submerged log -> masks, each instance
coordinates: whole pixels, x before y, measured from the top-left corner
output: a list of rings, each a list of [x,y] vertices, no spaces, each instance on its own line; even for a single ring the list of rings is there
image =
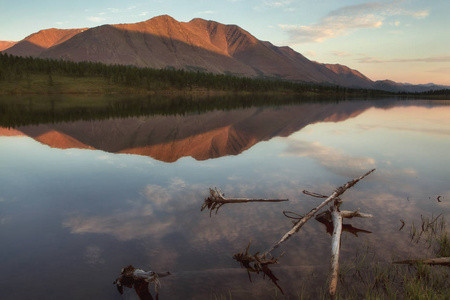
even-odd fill
[[[352,187],[361,180],[376,170],[374,168],[363,175],[346,183],[346,184],[342,186],[337,188],[332,194],[319,205],[308,213],[302,218],[297,221],[294,225],[291,230],[290,230],[276,243],[264,254],[268,254],[278,247],[284,242],[289,239],[292,235],[299,231],[302,226],[321,209],[333,201],[340,198],[338,197],[343,194],[346,190]]]
[[[329,276],[330,278],[329,291],[329,295],[334,298],[337,288],[339,268],[339,260],[341,241],[341,237],[343,229],[343,219],[356,217],[369,218],[374,217],[370,214],[361,213],[359,209],[355,211],[340,211],[339,208],[342,202],[338,201],[335,201],[334,205],[329,209],[332,221],[333,227],[332,237],[331,258],[331,268]]]
[[[260,255],[259,252],[253,254],[249,254],[250,242],[246,249],[245,253],[237,253],[232,257],[240,263],[241,267],[246,268],[250,282],[252,282],[250,272],[253,272],[257,274],[261,272],[271,280],[275,284],[282,294],[284,293],[281,287],[278,283],[279,280],[270,269],[269,266],[273,264],[278,264],[279,259],[284,253],[279,256],[280,257],[275,258],[271,256],[267,257],[264,255]]]
[[[216,215],[219,209],[219,208],[226,204],[254,202],[279,202],[290,201],[287,199],[261,199],[239,198],[225,198],[223,194],[217,189],[213,189],[209,188],[210,196],[204,200],[201,210],[202,212],[207,207],[210,211],[210,217],[213,210],[217,210],[215,212]]]
[[[396,261],[392,263],[396,264],[420,264],[437,265],[450,266],[450,257],[442,257],[440,258],[420,259],[412,259],[410,260]]]
[[[159,288],[161,285],[158,278],[165,277],[172,274],[170,272],[160,273],[156,273],[152,271],[146,271],[139,269],[134,268],[131,264],[121,270],[121,276],[112,283],[116,285],[120,294],[123,294],[123,286],[130,288],[134,287],[140,299],[152,299],[151,295],[148,289],[148,283],[154,283],[156,293],[158,293]]]
[[[321,213],[316,216],[315,219],[326,226],[326,231],[331,235],[333,234],[333,230],[334,228],[333,223],[331,217],[331,213],[328,209],[327,211]],[[354,227],[350,224],[345,224],[343,223],[342,227],[342,231],[344,232],[348,232],[358,237],[358,233],[373,233],[370,231]],[[346,211],[341,211],[342,214],[343,212],[343,217],[345,218]],[[373,215],[368,215],[365,217],[370,217]],[[350,212],[351,214],[356,213],[354,212]],[[367,214],[363,214],[359,213],[359,214],[363,215]]]

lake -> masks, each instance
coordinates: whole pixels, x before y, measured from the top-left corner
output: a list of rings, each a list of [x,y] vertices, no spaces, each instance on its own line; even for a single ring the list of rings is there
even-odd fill
[[[341,196],[343,209],[373,214],[373,218],[344,220],[358,230],[342,234],[341,265],[354,260],[357,253],[369,248],[376,261],[383,262],[429,255],[430,249],[411,240],[411,225],[420,225],[421,216],[434,217],[441,215],[448,220],[450,209],[450,101],[380,99],[330,100],[266,101],[260,104],[231,105],[231,101],[215,106],[177,99],[157,99],[158,107],[148,99],[106,102],[97,107],[86,98],[66,100],[78,104],[66,107],[65,98],[30,97],[17,100],[13,97],[0,101],[0,281],[1,299],[139,299],[133,289],[125,288],[122,296],[112,283],[127,265],[157,272],[171,271],[171,275],[160,279],[159,299],[236,299],[271,299],[281,296],[281,291],[266,275],[251,273],[251,283],[247,271],[232,258],[235,253],[244,252],[251,240],[250,253],[266,251],[291,229],[293,220],[286,217],[283,211],[305,214],[318,205],[322,200],[303,194],[302,190],[329,195],[338,187],[374,168],[374,172]],[[329,265],[331,239],[324,225],[312,218],[297,233],[273,252],[274,256],[285,254],[271,268],[286,299],[298,299],[301,292],[316,296],[325,287]],[[288,198],[289,202],[226,204],[216,214],[200,210],[210,188],[217,188],[227,197],[281,199]],[[150,283],[150,293],[155,296],[154,286]]]

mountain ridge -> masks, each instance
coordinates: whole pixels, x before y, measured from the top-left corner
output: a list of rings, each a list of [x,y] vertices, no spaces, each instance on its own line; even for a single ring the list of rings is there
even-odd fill
[[[46,29],[32,34],[2,51],[12,55],[66,60],[78,62],[83,61],[99,62],[107,64],[118,64],[161,69],[166,68],[184,69],[190,71],[198,71],[254,78],[273,78],[298,82],[307,82],[342,86],[351,88],[380,89],[391,91],[423,91],[426,86],[413,86],[399,85],[385,81],[373,81],[358,71],[339,64],[327,64],[311,61],[288,46],[278,47],[267,41],[261,41],[242,28],[236,25],[227,25],[214,21],[196,18],[188,22],[180,22],[168,15],[162,15],[138,23],[108,24],[90,28],[72,29]]]

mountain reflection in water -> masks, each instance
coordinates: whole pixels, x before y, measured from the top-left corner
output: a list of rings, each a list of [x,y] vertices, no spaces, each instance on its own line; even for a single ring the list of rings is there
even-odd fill
[[[149,156],[155,159],[166,162],[173,162],[183,157],[190,156],[198,160],[203,160],[230,155],[237,155],[250,148],[261,141],[267,141],[277,136],[286,137],[310,124],[321,122],[339,122],[357,116],[374,105],[374,102],[318,103],[311,103],[273,107],[253,107],[244,109],[223,111],[219,110],[198,114],[164,116],[160,115],[129,118],[86,121],[79,121],[68,123],[44,124],[36,126],[18,126],[9,135],[16,134],[29,136],[42,143],[54,148],[66,149],[70,148],[95,149],[113,153],[125,153]],[[7,134],[4,128],[0,133]]]
[[[345,221],[347,230],[342,237],[341,264],[352,262],[357,251],[367,245],[376,255],[376,261],[389,262],[394,254],[400,258],[425,255],[429,251],[425,245],[411,243],[409,228],[413,222],[419,223],[421,215],[441,214],[448,219],[450,212],[449,166],[450,126],[448,101],[400,101],[381,99],[372,101],[312,102],[283,105],[269,105],[169,114],[141,114],[98,119],[78,116],[69,122],[30,122],[25,125],[4,125],[0,132],[0,263],[1,299],[122,299],[112,283],[124,266],[131,265],[142,270],[169,271],[172,275],[160,279],[159,299],[210,299],[227,297],[231,293],[231,299],[273,299],[279,292],[271,280],[255,274],[250,284],[246,271],[233,260],[233,254],[244,251],[251,240],[250,253],[267,249],[292,227],[292,221],[283,215],[283,210],[302,215],[318,205],[318,199],[301,194],[302,189],[328,195],[337,187],[373,168],[378,171],[344,194],[342,210],[360,210],[374,215],[371,219]],[[275,258],[285,251],[279,263],[270,267],[287,299],[297,299],[303,290],[312,299],[320,297],[320,291],[326,284],[330,252],[329,223],[312,219],[274,254]],[[216,187],[230,198],[239,197],[291,200],[279,203],[246,203],[224,206],[217,215],[199,211],[209,189]],[[124,296],[137,298],[133,289],[124,289]],[[0,120],[7,119],[1,113],[6,110],[0,106]],[[400,231],[401,221],[407,225]]]

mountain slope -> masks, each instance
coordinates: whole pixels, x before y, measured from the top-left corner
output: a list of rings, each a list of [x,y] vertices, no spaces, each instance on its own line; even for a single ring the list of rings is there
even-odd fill
[[[8,41],[0,41],[0,51],[3,51],[15,45],[18,42]]]
[[[20,56],[39,56],[42,52],[51,47],[59,44],[64,42],[68,40],[79,33],[83,32],[86,29],[57,29],[53,28],[51,29],[42,30],[36,33],[31,34],[21,41],[17,43],[13,46],[5,50],[6,53],[15,55]]]
[[[374,86],[374,82],[358,71],[350,68],[346,66],[339,64],[321,64],[333,72],[340,75],[342,77],[346,79],[347,83],[350,87],[365,88],[373,88]]]
[[[268,42],[260,41],[249,33],[236,25],[225,25],[217,22],[200,19],[194,19],[189,22],[180,22],[167,15],[153,18],[143,22],[130,24],[106,25],[88,29],[58,30],[54,29],[44,30],[32,35],[10,48],[5,52],[17,55],[78,61],[87,61],[155,68],[173,68],[252,77],[266,77],[309,82],[337,84],[347,86],[354,85],[348,79],[319,64],[314,63],[288,47],[277,47]]]
[[[109,64],[134,65],[139,67],[184,69],[190,71],[203,71],[219,74],[230,74],[239,76],[273,78],[296,81],[328,84],[354,88],[378,89],[396,92],[405,91],[412,92],[448,88],[439,86],[401,84],[390,81],[380,81],[374,82],[359,72],[339,64],[324,64],[311,61],[299,53],[288,47],[278,47],[266,41],[261,41],[237,25],[226,25],[216,22],[197,18],[187,22],[179,22],[170,16],[162,15],[143,22],[128,24],[104,25],[88,29],[71,29],[67,30],[55,29],[42,30],[27,37],[15,45],[0,43],[0,51],[6,48],[4,52],[16,55],[68,60],[77,62],[84,61],[99,62]]]

